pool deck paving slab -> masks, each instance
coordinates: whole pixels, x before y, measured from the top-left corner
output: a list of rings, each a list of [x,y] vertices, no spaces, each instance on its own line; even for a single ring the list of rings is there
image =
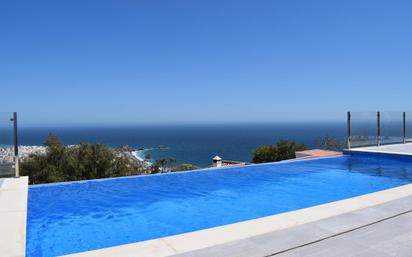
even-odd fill
[[[360,256],[365,257],[374,256],[412,256],[412,196],[398,200],[325,219],[287,229],[226,244],[172,256],[175,257],[207,257],[212,256],[239,257],[243,256],[256,257],[277,256],[281,257],[324,256]],[[249,241],[254,242],[251,247]],[[400,215],[399,211],[406,212]],[[409,208],[405,207],[409,202]]]
[[[407,213],[400,216],[379,222],[373,225],[364,227],[326,240],[303,247],[297,248],[275,256],[283,257],[318,256],[358,256],[362,257],[377,256],[406,256],[412,256],[412,236],[411,229],[412,213]]]
[[[18,178],[1,178],[0,181],[0,257],[25,257],[26,230],[27,204],[28,190],[28,177],[22,177]]]
[[[221,256],[230,257],[254,256],[259,257],[284,254],[289,254],[290,249],[307,244],[311,246],[318,241],[324,241],[366,226],[373,226],[387,219],[395,219],[402,213],[412,210],[412,184],[402,186],[361,196],[280,214],[203,230],[157,239],[85,252],[76,254],[66,255],[72,257],[103,257],[108,256],[125,257],[132,256],[147,257],[164,257],[168,256],[179,257],[217,257]],[[352,250],[354,254],[365,250],[364,246],[354,241],[352,248],[346,247],[342,249]],[[342,241],[343,246],[347,243],[348,238]],[[412,232],[412,221],[408,228]],[[386,231],[377,231],[382,234]]]
[[[360,152],[371,153],[388,154],[399,155],[412,156],[412,143],[407,143],[403,144],[397,144],[383,145],[377,146],[357,147],[345,150],[345,152]]]

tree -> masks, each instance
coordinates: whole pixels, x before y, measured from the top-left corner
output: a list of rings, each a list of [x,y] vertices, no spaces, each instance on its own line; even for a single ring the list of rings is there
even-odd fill
[[[199,169],[199,167],[192,164],[184,163],[183,164],[179,164],[172,167],[171,166],[171,171],[175,172],[176,171],[185,171]]]
[[[34,154],[21,164],[21,175],[28,175],[32,184],[79,180],[132,175],[141,174],[145,172],[144,167],[135,162],[131,159],[101,144],[97,144],[81,143],[75,146],[64,146],[57,137],[50,134],[45,143],[47,147],[46,154]]]
[[[252,161],[256,163],[272,162],[296,158],[295,153],[296,151],[300,151],[305,150],[305,146],[302,144],[296,143],[293,141],[283,140],[279,140],[276,144],[272,145],[264,145],[259,147],[254,151]]]

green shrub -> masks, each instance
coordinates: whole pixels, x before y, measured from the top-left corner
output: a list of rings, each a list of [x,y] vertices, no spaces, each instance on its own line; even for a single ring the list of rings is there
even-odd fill
[[[199,167],[192,164],[184,163],[183,164],[179,164],[172,167],[171,166],[171,171],[185,171],[199,169]]]
[[[276,144],[272,145],[264,145],[259,147],[254,151],[252,161],[255,163],[273,162],[295,158],[295,152],[305,150],[305,146],[302,144],[296,143],[293,141],[283,140],[279,140]]]
[[[31,156],[26,160],[21,163],[21,174],[29,176],[30,184],[57,182],[101,178],[142,174],[145,172],[144,168],[136,162],[112,150],[105,145],[97,144],[82,143],[74,146],[64,146],[57,137],[50,134],[45,143],[47,150],[46,154],[36,154]]]

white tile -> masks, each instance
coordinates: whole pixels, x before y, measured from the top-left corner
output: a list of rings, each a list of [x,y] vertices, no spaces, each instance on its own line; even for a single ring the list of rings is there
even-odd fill
[[[5,212],[14,211],[18,211],[23,212],[26,210],[27,206],[27,190],[1,190],[0,193],[0,213]]]
[[[156,240],[151,240],[133,244],[128,244],[115,247],[106,248],[98,250],[91,251],[75,254],[65,255],[65,257],[160,257],[171,256],[177,253],[160,239]]]
[[[16,257],[25,256],[26,230],[27,201],[28,185],[27,177],[23,177],[19,178],[9,178],[1,180],[0,191],[0,257]]]
[[[4,257],[8,257],[25,256],[26,229],[26,213],[22,212],[8,212],[4,213],[0,213],[0,256]]]
[[[27,189],[28,183],[28,177],[26,176],[23,177],[17,178],[0,178],[0,190],[21,189]]]

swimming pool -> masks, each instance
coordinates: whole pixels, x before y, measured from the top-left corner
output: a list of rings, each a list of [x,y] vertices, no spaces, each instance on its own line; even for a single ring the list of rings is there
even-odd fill
[[[345,155],[337,157],[246,166],[240,167],[122,178],[33,186],[29,188],[28,220],[27,225],[27,257],[56,256],[153,239],[267,216],[348,198],[382,190],[410,183],[412,179],[412,159],[367,155]]]

